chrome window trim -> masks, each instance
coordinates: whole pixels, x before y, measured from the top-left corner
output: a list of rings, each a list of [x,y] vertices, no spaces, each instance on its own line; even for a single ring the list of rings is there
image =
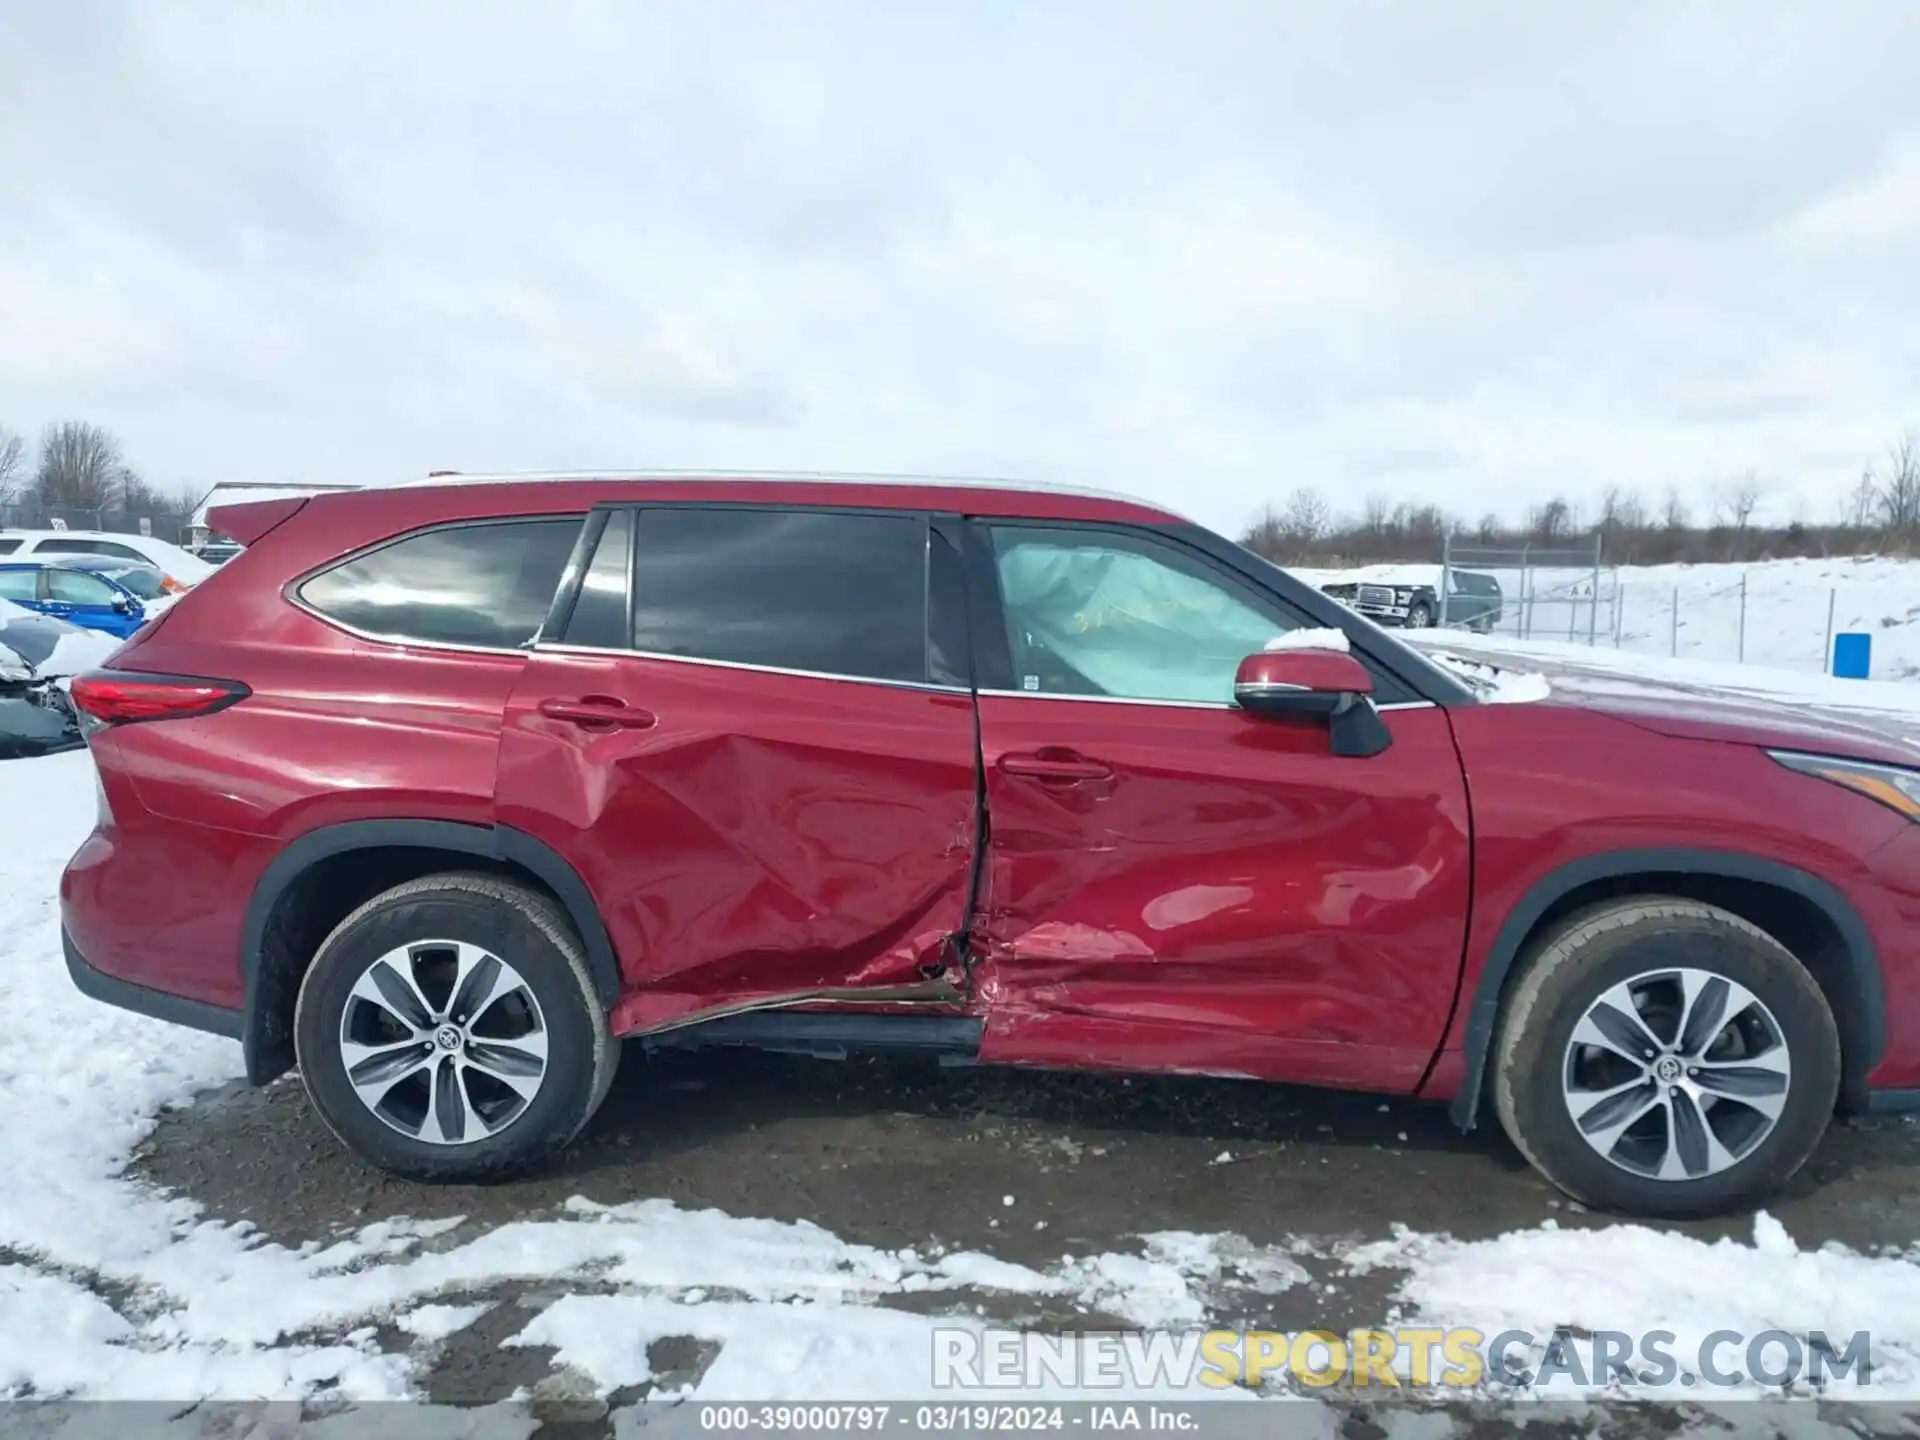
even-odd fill
[[[531,648],[532,652],[652,660],[704,666],[753,673],[826,680],[940,694],[967,695],[972,693],[968,687],[924,682],[912,682],[834,672],[817,671],[617,647],[599,647],[536,639]]]
[[[982,688],[978,693],[983,697],[1012,698],[1032,700],[1049,700],[1104,704],[1148,705],[1167,708],[1210,710],[1234,710],[1240,708],[1231,701],[1191,701],[1096,695],[1077,695],[1031,691]],[[1432,700],[1377,703],[1374,708],[1381,713],[1440,708]]]
[[[288,593],[283,596],[295,608],[333,629],[357,639],[409,649],[462,654],[526,657],[531,643],[511,647],[490,647],[429,640],[411,636],[383,633],[365,630],[342,621],[308,604],[296,593]]]

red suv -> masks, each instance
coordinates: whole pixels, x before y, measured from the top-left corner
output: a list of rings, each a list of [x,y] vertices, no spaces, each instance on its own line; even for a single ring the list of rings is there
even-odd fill
[[[1875,734],[1763,708],[1621,700],[1493,704],[1363,619],[1236,545],[1143,502],[1002,483],[690,475],[473,479],[237,505],[212,520],[248,548],[74,687],[101,780],[99,820],[61,882],[67,962],[79,988],[106,1001],[240,1039],[256,1083],[297,1065],[319,1113],[354,1150],[406,1176],[471,1180],[544,1161],[583,1127],[607,1091],[621,1039],[818,1051],[898,1047],[1004,1064],[1241,1076],[1447,1099],[1464,1128],[1493,1110],[1524,1154],[1565,1191],[1600,1206],[1666,1216],[1753,1202],[1805,1162],[1836,1108],[1893,1108],[1920,1097],[1920,750]]]

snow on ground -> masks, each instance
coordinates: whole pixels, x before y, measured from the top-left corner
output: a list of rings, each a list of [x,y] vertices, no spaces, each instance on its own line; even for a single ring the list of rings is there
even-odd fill
[[[1842,679],[1783,668],[1649,656],[1553,640],[1516,640],[1504,634],[1485,636],[1454,630],[1394,632],[1433,658],[1457,669],[1462,665],[1494,668],[1511,677],[1529,659],[1579,672],[1582,690],[1597,694],[1613,689],[1623,694],[1644,690],[1648,684],[1716,692],[1789,704],[1809,704],[1828,710],[1854,712],[1863,717],[1920,715],[1920,684],[1910,682]]]
[[[1886,681],[1920,677],[1920,561],[1883,557],[1791,559],[1741,564],[1630,566],[1602,569],[1596,610],[1592,569],[1535,569],[1524,577],[1519,569],[1462,566],[1495,576],[1506,602],[1499,633],[1509,639],[1582,643],[1591,635],[1599,645],[1644,656],[1749,664],[1821,674],[1828,669],[1830,617],[1834,633],[1863,632],[1872,636],[1872,677]],[[1315,586],[1357,578],[1375,583],[1439,585],[1440,566],[1407,564],[1358,567],[1343,570],[1295,569],[1293,574]],[[1534,599],[1530,607],[1521,604],[1523,582]]]
[[[1491,1336],[1515,1330],[1546,1338],[1558,1327],[1576,1332],[1570,1347],[1583,1374],[1593,1371],[1593,1332],[1666,1333],[1674,1357],[1696,1358],[1714,1332],[1739,1332],[1741,1341],[1720,1346],[1711,1357],[1721,1373],[1749,1366],[1747,1339],[1781,1331],[1803,1341],[1810,1331],[1821,1331],[1837,1349],[1859,1328],[1873,1330],[1875,1393],[1892,1386],[1906,1394],[1920,1381],[1920,1267],[1907,1258],[1867,1258],[1841,1249],[1801,1250],[1775,1219],[1756,1216],[1753,1245],[1702,1240],[1628,1224],[1578,1231],[1553,1225],[1477,1243],[1409,1233],[1347,1253],[1354,1269],[1383,1264],[1410,1272],[1400,1294],[1416,1316],[1472,1326]],[[1513,1352],[1512,1368],[1539,1366],[1543,1345]],[[1578,1393],[1571,1375],[1544,1386],[1549,1393]],[[1783,1352],[1777,1341],[1759,1364],[1778,1368]]]
[[[648,1340],[691,1335],[719,1347],[695,1392],[700,1399],[929,1396],[936,1329],[981,1329],[972,1301],[985,1293],[1050,1298],[1139,1325],[1193,1330],[1227,1292],[1278,1295],[1308,1280],[1297,1256],[1314,1253],[1355,1270],[1404,1269],[1403,1319],[1550,1330],[1556,1323],[1697,1333],[1708,1328],[1874,1331],[1874,1398],[1920,1397],[1920,1269],[1906,1258],[1802,1251],[1763,1217],[1753,1245],[1707,1244],[1641,1226],[1530,1230],[1475,1244],[1413,1233],[1352,1249],[1331,1234],[1259,1246],[1235,1235],[1178,1232],[1141,1235],[1136,1252],[1066,1257],[1040,1269],[981,1254],[863,1246],[813,1225],[681,1209],[661,1198],[608,1207],[582,1200],[485,1231],[460,1221],[386,1221],[287,1247],[124,1176],[129,1156],[158,1113],[238,1074],[237,1046],[127,1015],[79,996],[60,959],[55,893],[60,866],[91,825],[95,800],[85,752],[0,764],[0,815],[33,819],[0,828],[0,1005],[15,1039],[0,1048],[0,1096],[8,1163],[0,1169],[0,1395],[190,1400],[408,1396],[430,1347],[477,1320],[500,1282],[525,1278],[568,1293],[529,1317],[510,1344],[554,1346],[579,1383],[603,1392],[649,1379]],[[384,1321],[413,1338],[414,1351],[383,1353],[374,1328]],[[1095,1399],[1165,1391],[1172,1381],[1149,1379]]]

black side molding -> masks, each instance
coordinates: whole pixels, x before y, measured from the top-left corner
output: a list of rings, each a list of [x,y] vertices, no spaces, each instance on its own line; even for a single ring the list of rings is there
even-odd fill
[[[1920,1111],[1920,1089],[1885,1089],[1868,1091],[1866,1110],[1867,1114],[1904,1114]]]
[[[242,1038],[243,1021],[242,1012],[180,997],[112,977],[88,964],[63,927],[62,944],[69,975],[77,989],[92,999],[145,1016],[235,1040]]]
[[[721,1016],[707,1021],[636,1037],[647,1050],[736,1046],[840,1060],[852,1052],[905,1052],[937,1055],[943,1063],[970,1063],[977,1057],[984,1022],[974,1017],[766,1010]]]
[[[1477,1122],[1492,1040],[1506,980],[1531,930],[1555,903],[1578,888],[1597,881],[1639,875],[1680,874],[1713,876],[1768,885],[1808,900],[1828,918],[1842,939],[1860,1003],[1862,1053],[1849,1057],[1842,1097],[1850,1080],[1859,1086],[1885,1052],[1885,996],[1877,954],[1867,928],[1850,901],[1830,884],[1794,867],[1743,853],[1671,848],[1612,851],[1574,861],[1540,880],[1511,911],[1502,926],[1475,988],[1463,1043],[1465,1069],[1460,1089],[1450,1104],[1450,1116],[1462,1130],[1471,1130]]]

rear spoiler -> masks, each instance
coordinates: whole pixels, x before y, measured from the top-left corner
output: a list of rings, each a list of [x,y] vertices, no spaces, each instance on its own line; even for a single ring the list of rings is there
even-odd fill
[[[207,525],[210,530],[227,536],[242,546],[249,546],[298,512],[312,497],[293,497],[220,506],[207,512]]]

